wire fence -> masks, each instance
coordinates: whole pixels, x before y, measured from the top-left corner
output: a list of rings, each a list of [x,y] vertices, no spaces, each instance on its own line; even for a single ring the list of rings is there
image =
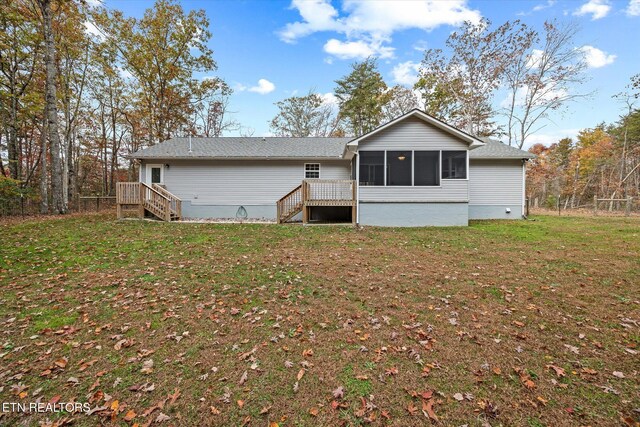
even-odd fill
[[[595,196],[587,202],[578,205],[573,203],[570,197],[554,197],[553,200],[546,200],[544,204],[535,199],[526,198],[526,215],[539,213],[563,215],[600,216],[640,216],[640,198],[633,197],[619,198],[603,198]]]
[[[40,199],[23,197],[15,197],[13,198],[0,198],[0,217],[19,216],[27,217],[41,214],[41,204]],[[81,213],[84,212],[98,212],[115,210],[116,204],[116,200],[115,196],[81,196],[69,201],[69,211]]]

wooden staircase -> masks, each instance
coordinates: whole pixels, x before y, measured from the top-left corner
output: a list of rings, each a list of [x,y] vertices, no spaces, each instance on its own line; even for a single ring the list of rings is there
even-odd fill
[[[278,223],[283,223],[288,221],[303,210],[304,204],[304,198],[302,193],[303,189],[303,185],[301,184],[277,201],[277,215]]]
[[[135,207],[139,218],[143,218],[147,211],[160,220],[168,222],[181,219],[182,215],[180,199],[158,184],[149,185],[145,183],[135,182],[121,182],[116,185],[117,219],[124,218],[124,212],[126,207]]]
[[[351,207],[352,219],[352,223],[356,224],[357,190],[357,186],[354,180],[307,179],[306,179],[301,184],[292,190],[276,202],[277,208],[277,217],[278,223],[284,223],[291,220],[293,217],[302,212],[302,223],[308,223],[310,216],[310,210],[314,207],[327,207],[344,206]]]

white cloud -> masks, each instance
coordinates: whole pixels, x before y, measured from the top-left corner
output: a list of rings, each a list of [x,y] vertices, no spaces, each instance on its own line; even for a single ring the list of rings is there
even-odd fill
[[[535,144],[540,143],[548,147],[552,144],[556,143],[560,140],[564,138],[571,138],[575,140],[577,136],[581,129],[561,129],[551,133],[546,133],[536,132],[531,134],[526,140],[525,146],[522,148],[526,150]]]
[[[85,32],[95,37],[96,37],[102,41],[104,41],[105,37],[105,35],[99,30],[95,24],[89,21],[85,21],[83,24],[85,28]]]
[[[528,66],[532,68],[538,68],[539,66],[540,61],[542,58],[544,51],[539,49],[533,49],[531,54],[530,54],[528,58],[527,65]]]
[[[537,103],[542,101],[549,102],[564,98],[568,96],[567,90],[562,88],[557,90],[553,90],[542,88],[536,95],[535,99]],[[524,107],[527,96],[529,96],[528,87],[524,86],[517,89],[515,96],[515,107]],[[511,104],[511,95],[507,94],[503,100],[498,104],[503,108],[510,108]]]
[[[271,82],[266,79],[259,79],[257,85],[255,86],[249,87],[247,90],[251,92],[260,93],[258,94],[264,95],[273,92],[275,89],[275,85]]]
[[[617,55],[609,54],[599,49],[592,46],[586,45],[579,49],[583,52],[587,65],[591,68],[600,68],[613,63]]]
[[[595,20],[603,18],[609,14],[611,7],[608,0],[590,0],[586,3],[585,3],[578,9],[574,13],[574,15],[581,16],[591,14],[591,20]]]
[[[556,0],[547,0],[547,2],[543,4],[539,4],[533,7],[532,11],[536,12],[552,7],[556,2]]]
[[[323,94],[319,94],[322,98],[325,105],[329,105],[334,106],[338,104],[338,100],[334,93],[330,92]]]
[[[302,19],[298,22],[288,23],[279,33],[280,38],[286,42],[291,43],[302,37],[318,32],[330,31],[345,35],[346,40],[342,41],[332,38],[325,45],[325,51],[335,51],[337,56],[343,59],[362,58],[365,52],[384,58],[393,56],[393,48],[388,45],[394,32],[409,29],[418,29],[429,31],[443,25],[459,26],[465,21],[477,22],[481,19],[480,11],[469,9],[466,0],[439,1],[435,0],[399,0],[391,2],[359,0],[343,0],[341,13],[333,7],[329,0],[292,0],[291,9],[297,9]]]
[[[95,7],[100,7],[104,5],[102,0],[87,0],[87,4],[90,6]]]
[[[397,64],[391,71],[394,81],[400,84],[412,87],[418,80],[418,75],[420,64],[412,61],[408,61],[401,63]]]
[[[389,58],[393,56],[394,48],[386,46],[382,46],[382,42],[367,42],[363,40],[355,41],[349,41],[343,42],[336,39],[330,39],[325,44],[323,48],[325,52],[341,59],[363,59],[372,56],[377,56],[381,58]]]
[[[628,6],[626,10],[626,14],[629,16],[640,16],[640,0],[630,0]]]

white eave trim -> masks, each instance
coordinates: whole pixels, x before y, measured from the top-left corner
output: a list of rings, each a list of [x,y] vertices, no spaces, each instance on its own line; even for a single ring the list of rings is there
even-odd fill
[[[441,121],[419,110],[415,109],[375,129],[366,134],[354,139],[347,144],[347,146],[358,147],[359,142],[384,130],[393,125],[410,117],[417,117],[430,124],[468,143],[471,150],[472,149],[486,145],[485,143],[479,139]]]

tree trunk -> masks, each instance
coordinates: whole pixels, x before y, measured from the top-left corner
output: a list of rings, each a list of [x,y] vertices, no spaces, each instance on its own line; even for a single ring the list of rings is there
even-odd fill
[[[40,210],[40,214],[48,214],[49,210],[48,197],[48,162],[47,151],[46,123],[46,119],[43,119],[42,130],[40,137],[41,143],[40,177],[40,193],[41,197]]]
[[[54,37],[52,27],[52,21],[51,0],[38,0],[43,18],[43,28],[45,44],[44,58],[46,71],[46,86],[45,109],[47,121],[47,128],[50,145],[51,159],[51,183],[53,212],[64,215],[67,211],[67,207],[65,201],[61,158],[60,147],[61,149],[60,137],[58,132],[57,99],[56,90],[57,92],[57,74],[55,52]]]

